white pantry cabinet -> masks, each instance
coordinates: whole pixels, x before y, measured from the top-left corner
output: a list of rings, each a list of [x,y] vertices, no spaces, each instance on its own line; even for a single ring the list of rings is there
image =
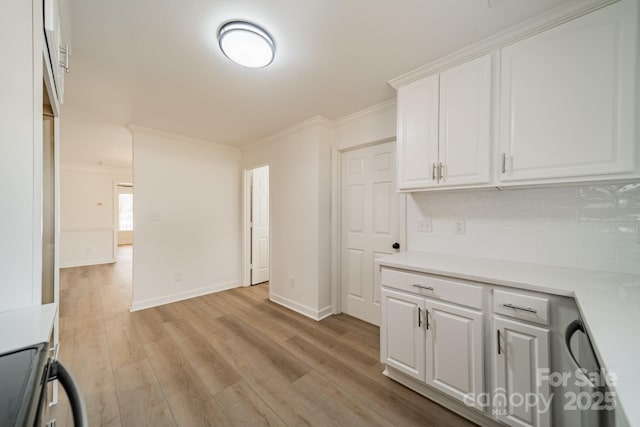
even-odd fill
[[[483,391],[483,341],[482,314],[478,311],[383,287],[382,292],[381,353],[381,362],[398,370],[461,401],[470,393],[477,395]]]
[[[485,184],[490,182],[491,79],[492,55],[486,55],[439,74],[432,75],[398,88],[398,189],[402,191],[447,186]]]
[[[634,135],[637,117],[635,104],[637,71],[638,21],[637,1],[624,0],[508,46],[501,50],[500,129],[497,178],[502,184],[517,181],[524,184],[545,181],[565,182],[586,177],[611,178],[636,171],[637,147]]]
[[[497,389],[505,392],[500,396],[497,392],[494,397],[493,409],[497,419],[510,426],[519,427],[527,426],[536,427],[547,427],[551,425],[551,408],[545,412],[522,404],[511,404],[517,399],[524,399],[543,398],[548,401],[550,394],[548,381],[538,385],[538,377],[540,370],[550,367],[549,356],[549,329],[530,325],[523,322],[503,318],[499,316],[494,316],[494,323],[496,330],[496,353],[494,369]]]

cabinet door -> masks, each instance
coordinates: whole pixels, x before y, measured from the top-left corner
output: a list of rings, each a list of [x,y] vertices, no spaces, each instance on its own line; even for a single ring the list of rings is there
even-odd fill
[[[538,384],[538,374],[540,369],[549,368],[549,330],[533,326],[520,322],[496,317],[494,321],[497,332],[497,350],[495,370],[497,391],[493,397],[494,410],[498,420],[512,426],[526,426],[541,427],[550,426],[551,408],[546,411],[542,411],[542,406],[530,408],[525,404],[536,396],[539,402],[542,398],[546,403],[549,399],[549,388],[548,383]]]
[[[427,299],[425,304],[426,312],[425,326],[426,330],[426,383],[449,395],[462,401],[466,395],[470,393],[476,396],[483,392],[483,347],[482,314],[476,311],[449,304],[433,301]],[[477,409],[482,410],[482,406]]]
[[[424,349],[425,341],[425,335],[422,319],[424,304],[424,298],[382,288],[382,318],[380,335],[381,343],[381,358],[383,363],[401,371],[421,381],[425,379]]]
[[[492,55],[486,55],[442,73],[440,77],[439,152],[439,158],[443,165],[441,184],[448,185],[482,184],[490,181],[491,105]]]
[[[637,1],[622,1],[501,49],[500,156],[505,155],[504,170],[499,159],[499,180],[506,181],[580,177],[631,172],[636,168],[634,143],[637,47]]]
[[[434,177],[434,167],[438,162],[438,117],[439,75],[433,75],[402,87],[398,91],[398,143],[397,157],[398,189],[402,190],[422,188],[437,185],[437,181]]]

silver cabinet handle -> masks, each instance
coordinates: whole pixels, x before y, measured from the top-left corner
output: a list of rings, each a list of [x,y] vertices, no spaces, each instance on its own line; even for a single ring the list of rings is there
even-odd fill
[[[432,180],[436,181],[438,178],[437,179],[436,168],[437,168],[436,163],[433,163],[432,166]]]
[[[516,310],[523,311],[535,314],[537,314],[537,310],[534,309],[530,307],[523,307],[515,305],[508,303],[506,303],[502,305],[504,306],[504,307]]]
[[[505,174],[506,172],[506,153],[502,153],[501,156],[501,170],[502,174]]]
[[[418,284],[413,284],[412,286],[420,289],[429,290],[433,291],[434,289],[434,288],[430,286],[426,286]]]
[[[441,161],[439,164],[438,171],[438,177],[439,181],[444,181],[444,165]]]

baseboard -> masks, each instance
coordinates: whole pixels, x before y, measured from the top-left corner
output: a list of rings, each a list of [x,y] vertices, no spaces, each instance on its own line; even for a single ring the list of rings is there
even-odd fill
[[[185,300],[222,291],[239,287],[241,284],[240,280],[228,282],[188,291],[150,299],[131,303],[130,311],[132,312],[154,307],[171,303]]]
[[[115,263],[116,259],[112,258],[110,259],[106,259],[92,260],[72,262],[62,263],[59,268],[69,268],[89,266],[97,265],[110,264]]]
[[[314,309],[312,308],[296,302],[288,298],[280,296],[271,292],[269,299],[273,302],[283,306],[293,311],[297,312],[314,320],[318,321],[324,319],[332,314],[332,308],[330,305],[319,310]]]
[[[442,393],[437,390],[422,383],[389,366],[385,366],[384,375],[398,382],[408,388],[420,394],[455,413],[469,420],[482,427],[501,427],[502,425],[485,414],[475,409],[465,405],[465,404]]]

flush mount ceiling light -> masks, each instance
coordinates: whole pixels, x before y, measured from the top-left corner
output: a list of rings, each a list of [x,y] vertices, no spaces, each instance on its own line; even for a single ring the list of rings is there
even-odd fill
[[[251,68],[259,68],[267,66],[273,61],[275,53],[275,45],[273,39],[265,30],[254,24],[244,21],[231,21],[222,25],[218,32],[218,37],[219,45],[223,53],[232,61],[240,65]]]

